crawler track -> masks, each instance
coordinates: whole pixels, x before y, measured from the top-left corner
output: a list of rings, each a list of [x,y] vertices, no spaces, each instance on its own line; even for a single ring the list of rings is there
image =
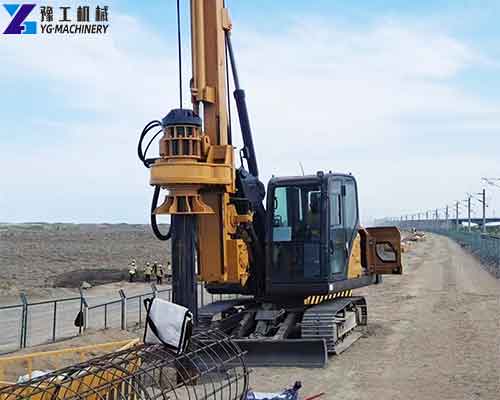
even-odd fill
[[[367,324],[367,309],[364,297],[347,297],[330,300],[308,308],[304,313],[301,324],[302,328],[302,339],[323,339],[326,341],[328,353],[338,353],[348,348],[344,344],[341,348],[341,344],[346,341],[348,336],[352,335],[354,327]]]

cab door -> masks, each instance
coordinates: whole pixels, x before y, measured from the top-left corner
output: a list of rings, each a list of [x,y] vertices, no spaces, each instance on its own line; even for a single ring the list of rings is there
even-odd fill
[[[329,211],[329,232],[328,245],[330,277],[335,280],[340,280],[345,279],[346,274],[347,256],[346,246],[347,240],[344,222],[344,198],[343,181],[340,179],[332,179],[329,184],[329,191],[328,195],[329,201],[328,207]]]
[[[369,273],[378,275],[387,274],[402,274],[401,251],[401,236],[398,227],[372,227],[370,228],[364,228],[360,230],[361,241],[361,245],[364,250],[362,256],[362,260]]]

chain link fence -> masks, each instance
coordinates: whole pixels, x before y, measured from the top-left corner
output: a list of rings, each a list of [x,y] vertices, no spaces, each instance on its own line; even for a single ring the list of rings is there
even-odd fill
[[[466,228],[453,224],[448,221],[419,221],[413,223],[407,222],[399,225],[403,230],[416,229],[434,233],[449,237],[458,243],[480,259],[482,266],[498,279],[500,279],[500,235],[483,233],[478,230]]]
[[[6,353],[32,346],[52,342],[59,340],[76,336],[82,331],[82,327],[75,326],[74,321],[75,317],[79,310],[83,310],[83,296],[32,302],[23,294],[20,295],[20,304],[4,306],[0,306],[0,326],[2,326],[2,333],[0,336],[0,353]]]
[[[14,351],[22,347],[22,342],[21,327],[24,314],[24,308],[22,304],[13,305],[0,306],[0,324],[2,333],[0,335],[0,354]]]
[[[155,284],[151,284],[151,291],[131,296],[127,296],[124,290],[119,290],[117,297],[102,303],[90,305],[82,289],[79,296],[74,297],[32,302],[23,294],[21,294],[20,304],[0,306],[0,324],[2,333],[0,337],[0,354],[12,352],[23,348],[52,342],[77,336],[86,330],[97,330],[115,328],[124,330],[142,327],[145,321],[145,310],[143,302],[148,298],[158,297],[170,301],[172,300],[172,287],[158,290]],[[203,284],[198,283],[198,303],[200,307],[217,300],[228,299],[236,297],[232,295],[211,295],[204,289]]]
[[[443,229],[435,229],[429,229],[429,231],[449,237],[457,242],[479,258],[484,268],[497,278],[500,279],[500,237],[492,235],[484,234],[477,232],[468,232],[463,230]]]

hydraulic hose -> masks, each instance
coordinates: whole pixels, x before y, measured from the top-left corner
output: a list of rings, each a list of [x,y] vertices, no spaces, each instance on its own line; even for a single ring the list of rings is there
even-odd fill
[[[164,234],[160,232],[157,222],[156,214],[154,212],[157,207],[158,200],[161,187],[159,186],[155,186],[151,207],[151,213],[150,220],[152,229],[154,234],[158,239],[162,241],[166,241],[170,239],[172,235],[172,223],[170,224],[168,232]]]
[[[146,168],[149,168],[150,166],[156,159],[146,159],[147,152],[152,142],[158,135],[161,131],[161,129],[155,134],[144,151],[143,152],[142,145],[144,139],[149,132],[153,129],[161,126],[161,122],[157,120],[153,120],[148,123],[144,128],[140,136],[138,144],[137,151],[138,157],[143,164],[144,164]]]
[[[138,158],[139,158],[146,168],[150,168],[151,165],[157,158],[146,159],[147,152],[153,141],[162,131],[161,129],[151,138],[144,150],[142,148],[143,141],[149,132],[153,129],[161,126],[161,122],[157,120],[152,120],[144,128],[140,136],[137,149]],[[171,223],[167,233],[163,234],[160,230],[157,222],[157,218],[154,212],[157,207],[159,195],[161,187],[159,186],[155,186],[151,205],[150,222],[154,234],[160,241],[166,241],[170,239],[172,235],[172,225]]]

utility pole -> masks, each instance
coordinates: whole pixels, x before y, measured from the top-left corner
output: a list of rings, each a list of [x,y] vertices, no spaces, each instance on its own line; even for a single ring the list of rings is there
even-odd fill
[[[449,208],[447,204],[446,209],[446,230],[449,230]]]
[[[469,194],[467,201],[468,199],[468,232],[471,232],[471,197]]]
[[[457,201],[456,204],[456,229],[458,232],[459,228],[459,201]]]
[[[486,233],[486,192],[485,188],[483,188],[482,193],[482,201],[483,213],[483,217],[482,232],[485,233]]]
[[[439,226],[439,212],[437,208],[435,211],[435,220],[436,222],[435,221],[436,230]]]

